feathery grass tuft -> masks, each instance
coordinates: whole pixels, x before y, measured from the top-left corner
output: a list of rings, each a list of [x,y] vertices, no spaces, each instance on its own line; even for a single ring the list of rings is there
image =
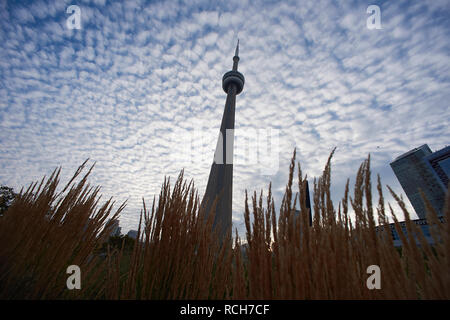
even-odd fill
[[[214,219],[213,215],[207,216],[199,205],[199,197],[192,182],[186,183],[181,172],[172,189],[169,178],[163,182],[158,201],[154,199],[150,210],[143,199],[137,240],[131,250],[124,242],[120,247],[105,245],[113,226],[107,223],[109,218],[117,219],[125,204],[113,212],[113,203],[111,199],[100,205],[99,188],[88,186],[87,179],[93,167],[78,181],[74,183],[86,166],[85,161],[62,191],[57,193],[60,169],[55,170],[51,176],[21,191],[10,208],[0,218],[0,299],[450,299],[450,229],[447,222],[450,214],[450,191],[447,195],[444,219],[445,223],[441,223],[429,202],[425,199],[433,245],[429,244],[419,228],[413,223],[402,199],[387,187],[404,214],[407,232],[403,233],[392,206],[388,207],[403,245],[401,251],[394,246],[388,221],[381,180],[377,175],[378,201],[373,205],[370,163],[370,156],[360,165],[351,197],[348,180],[341,200],[336,208],[331,199],[331,160],[335,150],[331,152],[321,177],[314,180],[313,201],[314,214],[312,226],[309,221],[310,210],[306,204],[306,178],[297,162],[297,192],[293,191],[296,163],[294,150],[284,197],[277,214],[270,184],[264,202],[264,194],[253,192],[250,201],[246,192],[244,218],[246,229],[245,240],[241,239],[236,229],[233,246],[222,245],[212,227]],[[70,265],[79,265],[82,272],[82,290],[67,290],[66,285],[66,268]],[[381,272],[381,290],[369,290],[366,285],[367,269],[371,265],[379,265]],[[354,220],[350,216],[349,203],[354,213]],[[300,214],[294,214],[298,205]]]

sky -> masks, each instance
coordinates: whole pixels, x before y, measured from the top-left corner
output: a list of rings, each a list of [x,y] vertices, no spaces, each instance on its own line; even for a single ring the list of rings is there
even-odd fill
[[[96,164],[88,182],[102,187],[103,200],[113,196],[118,204],[127,199],[128,203],[120,218],[122,233],[137,228],[143,196],[148,204],[158,195],[165,176],[175,180],[182,169],[187,180],[193,179],[199,195],[203,196],[218,137],[226,96],[221,86],[222,75],[231,69],[236,40],[240,39],[240,69],[246,80],[243,92],[237,96],[235,125],[233,205],[233,224],[242,236],[245,232],[243,215],[245,190],[266,193],[270,181],[278,209],[287,181],[289,163],[295,148],[304,173],[312,179],[320,176],[330,152],[337,147],[332,162],[332,197],[336,205],[343,195],[347,177],[353,187],[358,167],[370,152],[374,182],[378,172],[383,182],[406,198],[389,165],[397,156],[426,143],[434,151],[449,145],[450,58],[450,1],[320,1],[195,1],[10,1],[0,0],[0,184],[11,186],[17,191],[62,166],[61,182],[65,184],[85,158]],[[251,158],[255,146],[268,155],[269,162]],[[373,28],[375,11],[367,10],[373,4],[380,9],[380,28]],[[268,133],[273,139],[268,153],[264,141]],[[258,136],[257,144],[246,142],[246,136]],[[386,199],[398,210],[385,188]],[[67,10],[71,5],[76,5],[79,11]]]

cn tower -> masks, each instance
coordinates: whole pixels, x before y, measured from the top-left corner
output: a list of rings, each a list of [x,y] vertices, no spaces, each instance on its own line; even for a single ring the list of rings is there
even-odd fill
[[[201,205],[202,208],[206,210],[206,214],[215,213],[214,228],[217,228],[222,242],[227,235],[231,235],[232,223],[232,195],[233,173],[233,150],[234,134],[235,116],[236,96],[243,91],[245,79],[243,75],[238,71],[239,53],[239,40],[238,40],[233,61],[233,65],[232,70],[225,73],[222,79],[222,87],[227,95],[220,130],[218,141],[205,193]],[[213,207],[214,202],[217,198],[216,206]]]

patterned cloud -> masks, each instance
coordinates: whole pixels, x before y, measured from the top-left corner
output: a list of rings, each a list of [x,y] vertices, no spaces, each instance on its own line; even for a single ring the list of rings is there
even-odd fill
[[[101,186],[105,198],[112,196],[119,202],[128,199],[128,205],[121,218],[122,230],[136,229],[143,197],[150,202],[158,193],[165,176],[174,180],[183,167],[186,179],[193,179],[200,195],[204,192],[217,139],[226,96],[221,87],[222,74],[231,69],[235,43],[240,38],[240,71],[247,77],[244,91],[237,97],[233,211],[234,226],[243,234],[244,191],[265,190],[272,180],[276,203],[280,203],[287,178],[289,161],[295,147],[303,170],[310,177],[319,176],[332,149],[337,147],[332,164],[332,189],[335,201],[340,200],[347,177],[353,185],[358,165],[371,153],[373,173],[380,173],[383,182],[403,193],[388,164],[398,155],[427,142],[434,151],[448,144],[450,85],[450,30],[448,1],[271,1],[264,2],[230,1],[213,3],[206,1],[103,1],[66,1],[0,2],[0,144],[0,182],[18,189],[49,174],[62,164],[64,182],[86,158],[97,163],[90,182]],[[251,132],[278,134],[278,141],[272,150],[280,150],[273,156],[277,169],[263,172],[261,164],[254,163],[245,147],[245,137]],[[381,29],[367,29],[367,6],[377,4],[381,11]],[[66,8],[76,4],[80,9],[81,29],[68,29]]]

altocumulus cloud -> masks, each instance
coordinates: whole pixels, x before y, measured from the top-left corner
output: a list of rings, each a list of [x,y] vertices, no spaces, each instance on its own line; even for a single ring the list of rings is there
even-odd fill
[[[244,191],[265,189],[272,180],[276,202],[280,203],[287,176],[289,161],[295,146],[304,171],[310,177],[319,176],[330,151],[337,146],[332,168],[334,200],[341,199],[347,176],[353,184],[357,167],[370,152],[373,172],[379,172],[383,182],[402,192],[388,164],[399,154],[427,142],[433,150],[444,147],[448,141],[450,87],[449,30],[450,8],[447,1],[272,1],[268,2],[230,1],[216,2],[184,1],[66,1],[0,2],[0,126],[1,132],[0,181],[17,189],[48,174],[57,166],[63,165],[63,182],[86,157],[97,163],[91,178],[92,183],[101,185],[104,196],[113,196],[119,201],[129,199],[127,208],[120,219],[123,231],[137,227],[142,195],[149,201],[156,195],[165,176],[176,177],[183,167],[186,178],[194,180],[201,196],[204,191],[217,139],[225,98],[221,85],[222,74],[231,68],[233,49],[238,36],[241,40],[240,69],[246,77],[246,86],[237,100],[236,133],[269,128],[279,133],[279,169],[265,175],[250,163],[235,164],[234,173],[233,223],[243,234],[242,218]],[[382,29],[368,30],[366,8],[372,4],[380,6]],[[73,4],[81,8],[81,29],[68,30],[66,8]],[[236,158],[242,159],[248,156],[239,147],[239,136],[236,141]],[[194,151],[189,158],[176,156],[185,147]],[[201,137],[192,141],[184,140],[187,134]]]

